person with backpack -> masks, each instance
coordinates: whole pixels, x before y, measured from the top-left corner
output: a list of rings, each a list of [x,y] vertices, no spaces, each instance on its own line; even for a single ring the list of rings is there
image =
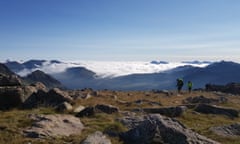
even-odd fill
[[[177,80],[177,85],[178,93],[181,93],[182,88],[184,84],[183,79],[179,78]]]
[[[187,84],[189,93],[191,93],[193,84],[192,83],[191,81],[188,81],[188,86]]]

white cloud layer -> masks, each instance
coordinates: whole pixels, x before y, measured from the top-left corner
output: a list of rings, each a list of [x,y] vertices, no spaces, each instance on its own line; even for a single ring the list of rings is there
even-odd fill
[[[35,69],[25,69],[17,74],[24,76],[36,70],[40,70],[46,73],[51,74],[62,72],[64,72],[67,68],[74,67],[83,67],[96,73],[98,77],[104,78],[105,77],[115,77],[127,75],[132,74],[154,73],[160,72],[181,66],[188,65],[185,63],[179,63],[175,62],[164,64],[152,64],[151,62],[137,61],[133,62],[133,61],[128,62],[124,61],[73,61],[70,62],[56,63],[51,64],[50,62],[46,62],[41,66]],[[190,64],[193,66],[200,67],[204,67],[208,65],[209,64]]]

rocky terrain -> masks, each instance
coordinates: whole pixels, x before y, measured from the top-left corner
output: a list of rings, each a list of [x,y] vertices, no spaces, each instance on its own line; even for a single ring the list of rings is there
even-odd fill
[[[240,120],[239,116],[240,104],[240,96],[238,84],[233,83],[226,86],[218,86],[217,88],[212,85],[206,89],[197,90],[190,93],[184,91],[180,94],[173,90],[169,91],[165,90],[132,91],[95,90],[87,88],[79,90],[65,90],[57,88],[50,88],[40,82],[35,82],[32,84],[26,84],[20,77],[16,75],[3,65],[0,65],[0,142],[1,143],[19,143],[28,144],[32,143],[67,144],[154,144],[217,144],[221,143],[225,144],[237,144],[240,140]],[[230,91],[223,91],[224,87],[231,87]]]

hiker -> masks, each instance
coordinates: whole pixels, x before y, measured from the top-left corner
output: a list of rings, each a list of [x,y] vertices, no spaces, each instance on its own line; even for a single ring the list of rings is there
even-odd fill
[[[191,93],[193,84],[192,83],[191,81],[188,81],[188,86],[187,84],[189,93]]]
[[[182,88],[184,84],[183,80],[179,78],[178,77],[177,82],[178,93],[180,93]]]

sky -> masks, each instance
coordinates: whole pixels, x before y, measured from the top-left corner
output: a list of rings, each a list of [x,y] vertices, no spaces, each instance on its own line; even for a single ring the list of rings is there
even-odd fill
[[[211,61],[220,60],[230,60],[240,62],[240,0],[0,0],[0,61],[8,59],[13,60],[44,59],[73,60],[115,61],[146,61],[157,60],[174,61],[197,60],[207,60]]]

